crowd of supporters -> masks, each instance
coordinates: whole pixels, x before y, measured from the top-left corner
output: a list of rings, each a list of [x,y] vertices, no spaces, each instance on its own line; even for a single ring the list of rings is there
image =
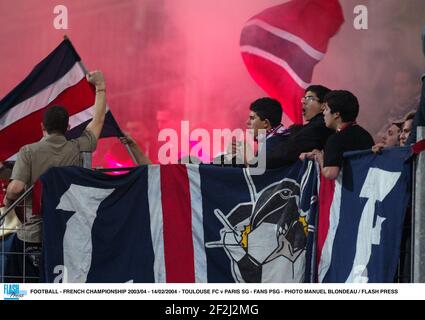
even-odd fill
[[[281,167],[307,158],[314,159],[319,163],[322,175],[329,179],[336,179],[340,173],[344,161],[343,154],[348,151],[369,149],[378,154],[383,148],[405,146],[415,142],[410,135],[422,121],[423,110],[407,112],[401,119],[393,120],[389,123],[380,141],[375,142],[371,134],[356,121],[360,110],[359,102],[354,94],[345,90],[332,90],[321,85],[312,85],[307,88],[300,102],[305,123],[287,128],[282,124],[282,107],[278,100],[266,97],[256,100],[249,107],[246,125],[253,133],[254,139],[258,144],[256,157],[264,156],[266,168],[271,169]],[[94,152],[104,122],[106,86],[101,72],[89,73],[88,81],[96,87],[96,102],[92,121],[79,139],[67,141],[64,135],[68,127],[69,115],[63,106],[51,106],[45,113],[42,126],[44,138],[38,142],[23,147],[19,152],[13,169],[7,164],[0,162],[0,178],[2,182],[0,192],[1,203],[7,208],[49,168],[54,166],[79,165],[79,152]],[[10,250],[24,252],[30,257],[24,261],[19,254],[5,259],[3,255],[0,261],[2,274],[8,274],[9,278],[3,278],[2,281],[19,281],[23,269],[36,280],[38,276],[39,260],[41,249],[41,218],[33,214],[31,209],[22,220],[23,225],[17,234],[1,234],[3,243],[7,237],[14,237],[10,244]],[[257,165],[249,159],[246,146],[234,140],[230,148],[231,156],[243,159],[240,163],[229,162],[230,166],[250,166]],[[150,159],[145,155],[133,137],[126,135],[120,140],[130,148],[138,165],[146,165],[151,163]],[[221,165],[226,165],[223,157]]]

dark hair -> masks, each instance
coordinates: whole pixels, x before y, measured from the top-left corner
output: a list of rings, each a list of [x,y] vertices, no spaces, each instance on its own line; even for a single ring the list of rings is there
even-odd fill
[[[316,94],[317,98],[318,98],[320,103],[323,103],[326,95],[327,94],[331,91],[330,89],[324,86],[320,85],[311,85],[305,89],[305,93],[308,91],[310,91]]]
[[[401,130],[405,122],[409,120],[413,120],[415,116],[416,112],[417,111],[413,110],[405,114],[401,119],[391,122],[391,125],[397,125]]]
[[[43,124],[48,134],[50,134],[54,132],[62,134],[66,133],[68,127],[69,117],[67,110],[64,107],[55,105],[57,106],[52,106],[47,109],[43,115]]]
[[[343,122],[348,122],[355,121],[358,115],[359,111],[359,104],[357,99],[351,92],[344,90],[333,90],[326,95],[324,99],[331,111],[333,113],[339,112],[341,118]]]
[[[411,111],[407,113],[404,117],[404,122],[410,120],[414,119],[415,115],[416,115],[416,111]]]
[[[271,98],[266,97],[255,100],[250,106],[250,110],[256,113],[260,118],[262,120],[268,119],[272,127],[276,127],[281,123],[282,113],[282,108],[280,102]]]

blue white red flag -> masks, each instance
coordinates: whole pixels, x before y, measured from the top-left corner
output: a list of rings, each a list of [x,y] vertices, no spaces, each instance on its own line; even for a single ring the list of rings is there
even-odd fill
[[[318,62],[324,58],[330,38],[337,33],[344,20],[341,7],[338,0],[294,0],[269,8],[248,20],[242,31],[240,42],[242,57],[251,76],[266,93],[279,100],[282,104],[285,113],[293,123],[302,123],[302,112],[300,100],[311,81],[314,67]]]
[[[92,118],[92,112],[91,108],[94,104],[95,94],[93,86],[86,81],[84,72],[79,64],[80,58],[70,42],[66,39],[31,71],[29,75],[16,87],[0,101],[0,161],[11,160],[22,146],[35,142],[42,138],[41,124],[43,114],[47,107],[54,105],[62,105],[67,109],[70,116],[70,130],[68,134],[68,138],[78,137]],[[100,137],[123,136],[110,110],[106,114],[105,123]]]
[[[316,199],[312,185],[316,179],[315,167],[312,162],[304,163],[299,162],[291,167],[268,171],[262,175],[251,175],[247,169],[217,167],[206,165],[155,165],[139,167],[124,175],[111,176],[77,167],[52,168],[42,177],[43,193],[42,209],[44,224],[44,281],[89,282],[302,282],[304,278],[306,247],[310,204]]]
[[[331,182],[322,179],[319,194],[318,253],[318,282],[393,282],[400,252],[400,245],[404,219],[410,195],[411,173],[411,148],[385,148],[380,156],[367,152],[358,152],[347,154],[342,174],[336,180]]]

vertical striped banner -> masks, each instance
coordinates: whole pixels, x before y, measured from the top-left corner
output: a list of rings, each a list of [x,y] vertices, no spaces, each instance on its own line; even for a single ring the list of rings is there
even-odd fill
[[[150,218],[152,243],[154,252],[154,272],[155,282],[162,283],[166,282],[166,275],[164,253],[163,223],[163,218],[161,198],[160,169],[160,165],[152,165],[148,167],[148,197]]]
[[[201,186],[201,182],[198,165],[154,165],[148,167],[148,194],[151,224],[151,233],[155,256],[154,264],[155,282],[186,283],[198,282],[207,283],[207,273],[203,226],[203,216]]]
[[[207,283],[207,261],[206,257],[204,236],[203,215],[201,184],[201,180],[199,172],[199,166],[190,164],[187,167],[190,187],[192,218],[192,233],[194,253],[195,271],[195,282],[200,283]]]

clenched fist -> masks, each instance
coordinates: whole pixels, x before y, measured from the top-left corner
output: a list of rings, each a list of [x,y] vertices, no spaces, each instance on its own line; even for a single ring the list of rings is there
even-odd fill
[[[101,71],[95,70],[97,71],[92,71],[90,72],[86,75],[87,81],[91,83],[99,90],[104,90],[105,88],[105,82],[103,74]]]

